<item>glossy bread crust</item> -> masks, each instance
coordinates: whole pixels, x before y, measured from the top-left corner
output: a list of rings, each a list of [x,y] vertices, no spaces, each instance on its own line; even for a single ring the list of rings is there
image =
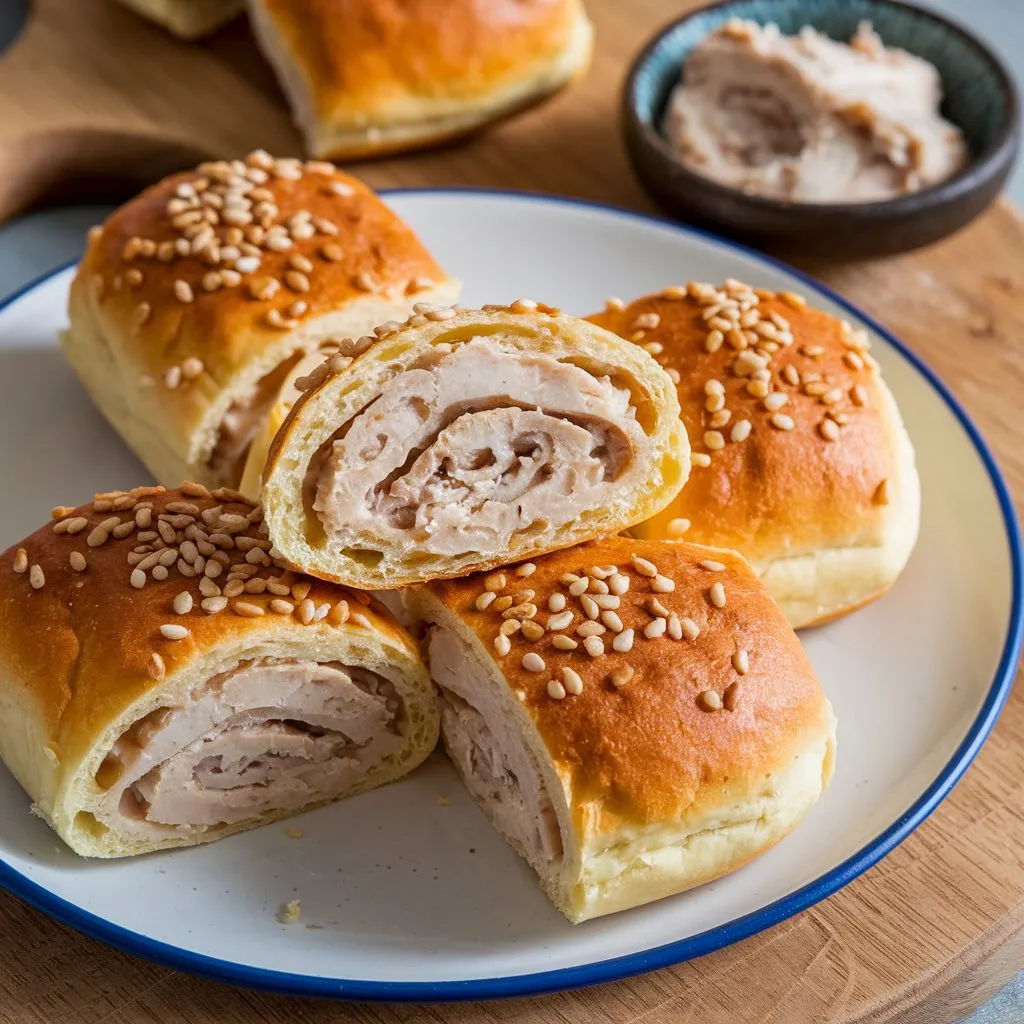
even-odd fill
[[[212,163],[165,179],[122,206],[92,233],[70,290],[69,330],[62,339],[66,354],[95,401],[161,483],[171,486],[185,476],[212,485],[237,483],[208,467],[222,419],[233,403],[253,396],[261,379],[300,352],[332,336],[361,333],[390,318],[406,316],[414,301],[452,301],[454,285],[407,226],[366,185],[325,163],[276,160],[257,152],[242,161]]]
[[[686,540],[740,551],[755,566],[797,627],[826,621],[863,604],[887,590],[904,566],[917,535],[919,490],[912,449],[895,403],[868,349],[868,339],[838,318],[809,306],[797,295],[760,292],[737,351],[729,329],[709,342],[718,303],[693,286],[648,295],[624,305],[615,301],[588,319],[648,348],[676,380],[682,416],[693,446],[694,468],[687,486],[670,506],[635,531],[642,537]],[[761,364],[771,379],[761,388],[750,372]],[[743,285],[736,294],[753,294]]]
[[[295,119],[303,130],[310,150],[315,156],[346,159],[402,150],[454,137],[544,99],[586,68],[590,55],[592,30],[579,0],[373,0],[249,0],[254,29],[292,102]]]

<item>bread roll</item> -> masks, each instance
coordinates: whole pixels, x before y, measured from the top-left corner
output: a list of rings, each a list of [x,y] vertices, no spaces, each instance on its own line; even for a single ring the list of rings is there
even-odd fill
[[[768,292],[731,280],[718,288],[703,284],[668,289],[624,305],[616,300],[590,320],[647,348],[676,380],[683,418],[693,446],[694,469],[686,489],[672,503],[634,531],[643,538],[677,538],[737,550],[750,561],[795,628],[817,624],[856,609],[885,592],[902,572],[917,539],[921,493],[912,447],[893,397],[880,375],[864,332],[833,316],[809,307],[800,295]]]
[[[244,11],[245,0],[119,0],[123,4],[139,14],[157,23],[178,37],[185,39],[195,39],[209,34]]]
[[[366,186],[325,163],[277,160],[257,151],[242,161],[210,163],[166,179],[120,208],[93,232],[71,288],[68,330],[62,338],[66,355],[100,409],[162,485],[189,478],[211,486],[238,486],[250,453],[258,479],[266,449],[249,449],[267,411],[280,401],[303,354],[337,350],[337,339],[363,336],[379,323],[407,316],[416,301],[451,302],[459,284],[446,276],[408,227]]]
[[[290,565],[324,578],[371,590],[389,589],[443,576],[454,576],[572,544],[640,522],[668,503],[687,477],[688,449],[672,381],[648,354],[612,334],[545,306],[522,299],[508,307],[490,306],[480,310],[423,307],[402,326],[381,328],[378,343],[338,370],[333,359],[303,383],[305,391],[276,436],[267,462],[263,498],[272,541]]]
[[[415,588],[408,598],[428,624],[426,646],[429,668],[442,693],[442,738],[469,791],[495,826],[536,871],[549,898],[573,923],[619,911],[686,890],[735,870],[782,839],[814,804],[832,774],[835,718],[797,638],[755,574],[740,556],[686,543],[648,542],[615,537],[552,554],[506,570]]]
[[[437,742],[437,703],[413,641],[379,605],[362,595],[288,572],[270,557],[259,510],[240,495],[184,484],[179,492],[150,487],[99,495],[87,506],[54,510],[53,521],[0,557],[0,756],[34,801],[34,810],[81,856],[116,857],[208,842],[399,778],[421,763]]]
[[[249,0],[252,27],[291,102],[293,115],[313,156],[349,159],[413,148],[456,137],[543,100],[585,70],[591,54],[592,30],[580,0],[404,0],[399,5],[388,0]]]

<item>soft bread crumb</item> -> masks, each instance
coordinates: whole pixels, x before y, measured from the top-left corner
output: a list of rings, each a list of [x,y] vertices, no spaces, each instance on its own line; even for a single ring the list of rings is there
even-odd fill
[[[278,913],[277,918],[280,923],[288,925],[295,924],[299,922],[301,915],[301,899],[293,899],[284,904]]]

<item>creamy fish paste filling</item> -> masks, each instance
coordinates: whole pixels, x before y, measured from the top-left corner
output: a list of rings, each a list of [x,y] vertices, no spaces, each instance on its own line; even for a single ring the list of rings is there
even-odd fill
[[[461,639],[450,631],[434,624],[429,635],[429,660],[432,676],[440,688],[442,704],[442,730],[445,746],[471,795],[501,833],[519,847],[532,865],[539,865],[560,860],[563,855],[560,826],[535,755],[524,743],[518,729],[490,688],[475,681],[482,670]]]
[[[331,663],[265,660],[245,663],[210,680],[194,701],[183,707],[158,709],[137,723],[116,742],[96,776],[106,791],[98,818],[122,834],[154,826],[211,826],[236,823],[278,810],[294,811],[341,793],[360,780],[369,769],[403,749],[401,704],[391,683],[368,670]]]
[[[604,506],[618,490],[636,485],[644,450],[651,444],[636,419],[629,391],[605,377],[546,355],[516,351],[491,337],[466,342],[446,351],[434,351],[389,381],[376,399],[352,419],[316,471],[314,506],[333,546],[376,550],[406,541],[429,554],[452,555],[470,551],[485,555],[503,551],[515,532],[573,521],[583,512]]]

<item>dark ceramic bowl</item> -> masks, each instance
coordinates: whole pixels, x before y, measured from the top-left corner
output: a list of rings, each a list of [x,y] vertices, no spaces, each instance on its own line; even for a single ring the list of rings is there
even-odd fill
[[[626,146],[635,171],[653,199],[669,213],[685,221],[704,225],[764,248],[843,259],[903,251],[925,245],[958,230],[980,214],[999,193],[1011,169],[1019,147],[1020,113],[1017,89],[1003,62],[971,33],[939,15],[897,0],[727,0],[693,12],[666,27],[645,47],[631,68],[623,92],[623,121]],[[783,32],[791,35],[807,24],[835,39],[848,42],[861,20],[870,20],[885,44],[900,47],[933,63],[939,71],[944,89],[943,115],[963,130],[971,155],[970,164],[956,176],[933,187],[885,201],[862,203],[810,204],[757,197],[718,184],[685,168],[661,132],[664,111],[688,51],[709,33],[733,17],[778,24]]]

